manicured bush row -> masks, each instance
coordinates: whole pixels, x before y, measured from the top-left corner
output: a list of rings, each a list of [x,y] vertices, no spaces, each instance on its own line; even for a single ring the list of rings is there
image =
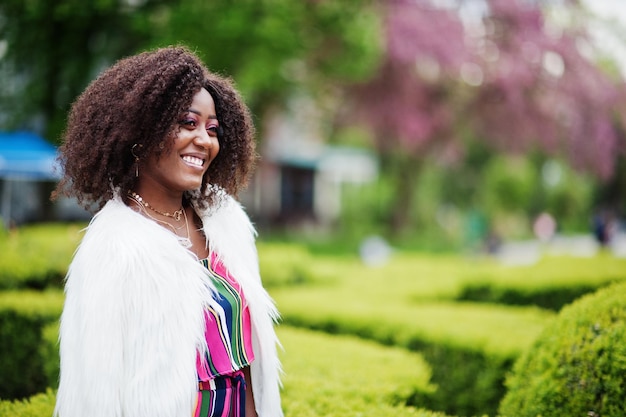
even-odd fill
[[[51,287],[61,288],[73,254],[83,235],[82,230],[85,225],[81,224],[64,225],[59,223],[45,225],[29,226],[9,231],[0,230],[0,289],[43,289]],[[284,285],[297,285],[311,281],[310,266],[312,262],[310,253],[303,246],[273,243],[269,244],[259,243],[260,265],[266,288]]]
[[[374,343],[347,336],[332,336],[320,333],[280,326],[278,333],[284,347],[281,356],[284,371],[283,408],[287,417],[341,417],[345,416],[398,417],[408,416],[421,417],[446,417],[441,413],[432,412],[405,405],[413,392],[428,392],[434,388],[429,384],[430,369],[420,355],[399,348],[383,347]],[[54,392],[50,389],[45,393],[39,394],[26,401],[0,401],[0,417],[50,417],[54,406]]]
[[[570,303],[584,295],[595,292],[602,284],[593,284],[583,283],[570,286],[560,286],[528,288],[517,288],[509,286],[490,283],[467,284],[458,298],[459,301],[469,301],[511,305],[534,305],[551,310],[558,311],[564,306]],[[606,285],[611,284],[608,280]]]
[[[54,378],[54,367],[49,362],[49,354],[55,350],[49,331],[43,330],[46,326],[57,321],[62,308],[63,298],[63,293],[59,291],[36,292],[32,291],[20,291],[18,292],[0,292],[0,367],[2,374],[0,381],[0,398],[5,399],[25,398],[37,393],[44,392],[46,388],[50,386],[50,378]]]
[[[311,273],[310,266],[313,262],[312,256],[304,247],[293,244],[285,244],[275,243],[269,244],[260,242],[257,246],[259,254],[260,273],[263,278],[264,286],[268,288],[290,285],[300,285],[311,282],[314,279]]]
[[[507,381],[508,392],[501,404],[501,415],[513,417],[558,416],[621,417],[626,415],[625,389],[626,385],[626,284],[620,283],[587,296],[564,308],[558,316],[543,332],[531,348],[516,362],[513,372]]]
[[[10,401],[8,400],[0,401],[0,417],[48,417],[52,416],[55,404],[55,394],[52,389],[48,389],[44,392],[33,396],[27,399]]]
[[[509,371],[514,360],[510,358],[506,358],[463,350],[458,348],[442,345],[432,345],[423,347],[420,351],[424,357],[433,367],[432,382],[437,384],[437,390],[431,393],[418,391],[409,399],[408,404],[418,406],[432,410],[444,410],[450,414],[457,414],[465,416],[476,416],[485,413],[494,416],[500,399],[505,395],[504,378]]]
[[[408,403],[418,406],[460,415],[494,414],[504,393],[503,381],[513,362],[532,342],[542,329],[546,320],[555,314],[541,309],[452,303],[437,303],[417,305],[403,297],[399,288],[396,295],[381,299],[369,298],[355,290],[351,293],[338,286],[276,289],[273,293],[286,323],[332,333],[352,334],[385,344],[405,347],[422,353],[433,369],[432,382],[439,387],[433,393],[416,392]],[[386,287],[380,289],[383,293],[390,290]]]
[[[46,225],[29,226],[8,231],[0,231],[0,289],[21,289],[25,288],[40,289],[51,287],[61,287],[71,258],[82,236],[81,225],[50,224]]]
[[[47,386],[55,389],[58,388],[60,365],[59,346],[58,339],[60,322],[56,320],[53,322],[49,323],[43,327],[42,334],[43,342],[40,349],[41,356],[44,358],[43,365],[44,374],[47,382]]]
[[[612,283],[626,280],[626,259],[616,257],[607,252],[603,252],[592,258],[582,258],[558,256],[547,256],[535,265],[529,266],[508,267],[503,265],[494,265],[490,268],[481,268],[474,279],[464,281],[456,300],[484,302],[512,305],[534,305],[557,311],[582,296],[593,292]]]
[[[334,336],[280,325],[278,333],[284,347],[281,357],[285,374],[283,378],[284,383],[283,398],[285,416],[312,417],[370,416],[375,417],[409,416],[432,417],[444,415],[406,406],[409,397],[415,392],[428,392],[434,389],[429,383],[430,369],[420,355],[399,348],[385,347],[350,336]]]

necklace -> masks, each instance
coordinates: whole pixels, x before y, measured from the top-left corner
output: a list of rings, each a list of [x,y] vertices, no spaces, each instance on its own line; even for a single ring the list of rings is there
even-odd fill
[[[184,212],[183,206],[177,210],[172,213],[160,211],[153,207],[138,194],[132,190],[127,193],[136,201],[141,205],[146,208],[154,212],[163,216],[172,218],[177,221],[181,221],[181,216]]]
[[[178,241],[181,245],[187,249],[189,249],[192,247],[192,243],[190,239],[190,234],[187,216],[185,210],[182,211],[184,217],[187,237],[182,237],[177,235],[178,239]]]
[[[186,237],[179,235],[177,231],[182,229],[183,225],[177,228],[168,222],[158,219],[151,215],[145,210],[146,206],[140,199],[141,198],[138,194],[134,193],[129,193],[129,198],[135,202],[141,208],[143,213],[149,218],[160,224],[167,226],[172,229],[173,232],[176,236],[179,244],[185,248],[190,249],[193,245],[190,238],[190,232],[189,228],[187,215],[185,210],[181,208],[180,211],[184,218],[184,225],[186,229]]]

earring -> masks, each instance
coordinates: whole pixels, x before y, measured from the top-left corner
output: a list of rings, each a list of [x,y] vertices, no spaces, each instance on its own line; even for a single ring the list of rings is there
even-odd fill
[[[162,150],[165,148],[165,142],[163,141],[159,143],[159,149]]]
[[[139,161],[139,157],[135,152],[135,148],[137,147],[141,148],[143,146],[139,144],[134,144],[131,148],[131,155],[134,157],[135,161],[135,176],[138,177]]]

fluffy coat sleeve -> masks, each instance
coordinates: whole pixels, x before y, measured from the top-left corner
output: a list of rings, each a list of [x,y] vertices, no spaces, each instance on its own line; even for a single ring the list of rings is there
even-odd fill
[[[173,235],[114,200],[109,202],[92,220],[70,266],[66,281],[66,298],[61,320],[60,339],[61,373],[55,415],[61,417],[191,417],[195,403],[197,386],[195,363],[197,351],[205,352],[203,311],[211,297],[212,287],[204,269],[191,255],[179,245]]]

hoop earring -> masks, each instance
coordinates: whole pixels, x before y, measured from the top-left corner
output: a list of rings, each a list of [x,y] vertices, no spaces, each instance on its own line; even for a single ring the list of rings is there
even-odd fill
[[[140,158],[139,157],[135,152],[135,148],[137,147],[141,148],[143,146],[140,144],[134,144],[131,148],[131,155],[134,157],[135,161],[135,176],[138,177],[139,161]]]

